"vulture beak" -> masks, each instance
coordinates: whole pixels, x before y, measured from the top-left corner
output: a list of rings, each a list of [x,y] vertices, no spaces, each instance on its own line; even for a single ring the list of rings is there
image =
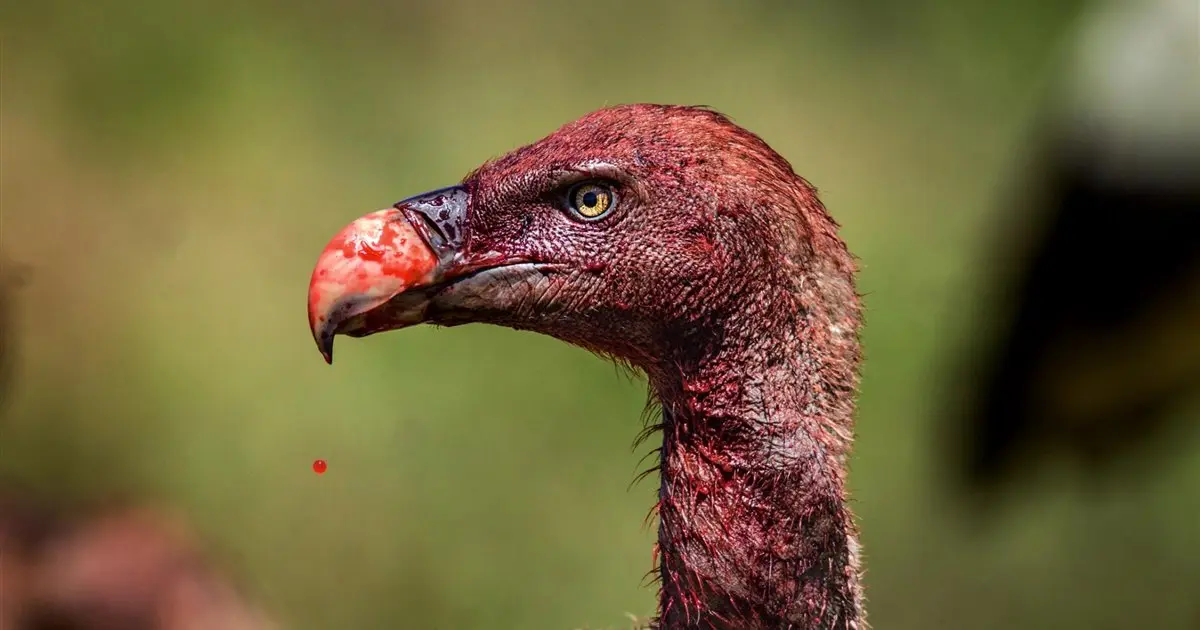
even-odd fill
[[[465,187],[457,186],[430,192],[400,201],[391,208],[369,213],[346,226],[327,245],[318,260],[311,277],[308,300],[308,318],[314,340],[326,361],[331,364],[334,335],[360,337],[423,323],[433,295],[446,285],[475,271],[493,266],[485,261],[465,261],[462,250],[470,196]]]

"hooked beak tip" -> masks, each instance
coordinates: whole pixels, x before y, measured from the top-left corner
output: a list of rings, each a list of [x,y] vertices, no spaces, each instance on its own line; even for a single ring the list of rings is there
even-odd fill
[[[326,363],[332,365],[333,342],[334,340],[333,327],[326,324],[319,323],[313,319],[310,313],[309,324],[312,337],[316,344],[318,351],[320,352]]]

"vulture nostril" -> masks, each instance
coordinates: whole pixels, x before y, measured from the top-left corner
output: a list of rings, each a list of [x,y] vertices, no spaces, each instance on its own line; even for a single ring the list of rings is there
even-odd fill
[[[454,241],[454,237],[453,230],[452,226],[441,224],[420,210],[413,210],[405,213],[410,221],[414,218],[419,219],[421,225],[413,225],[429,241],[429,245],[437,251],[448,247],[450,243]]]
[[[461,187],[452,187],[434,191],[397,202],[393,207],[401,212],[426,241],[428,245],[442,255],[462,247],[463,233],[469,199],[467,191]]]

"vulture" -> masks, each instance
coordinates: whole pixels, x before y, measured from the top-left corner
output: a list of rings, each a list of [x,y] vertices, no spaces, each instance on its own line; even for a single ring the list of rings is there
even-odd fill
[[[321,353],[331,364],[335,335],[361,337],[423,323],[451,326],[480,322],[549,335],[642,371],[661,410],[656,570],[660,592],[653,627],[664,629],[865,629],[858,534],[846,495],[846,468],[859,375],[861,307],[854,281],[856,264],[813,187],[760,138],[709,107],[634,104],[600,109],[472,171],[460,184],[411,197],[353,221],[330,240],[313,269],[308,296],[309,326]]]

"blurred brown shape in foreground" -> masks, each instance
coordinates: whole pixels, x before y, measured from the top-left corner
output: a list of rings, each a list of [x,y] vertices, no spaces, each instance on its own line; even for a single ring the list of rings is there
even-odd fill
[[[99,509],[70,512],[53,509],[30,493],[16,492],[0,479],[0,630],[267,630],[277,627],[260,611],[241,597],[234,587],[207,562],[196,538],[181,517],[145,505],[111,504]],[[0,406],[11,395],[15,339],[11,317],[21,268],[6,260],[0,263]]]
[[[203,629],[264,630],[275,627],[262,612],[246,602],[234,588],[205,561],[198,544],[181,519],[154,509],[138,506],[111,507],[80,515],[56,514],[28,498],[11,496],[0,497],[0,630],[199,630]]]

